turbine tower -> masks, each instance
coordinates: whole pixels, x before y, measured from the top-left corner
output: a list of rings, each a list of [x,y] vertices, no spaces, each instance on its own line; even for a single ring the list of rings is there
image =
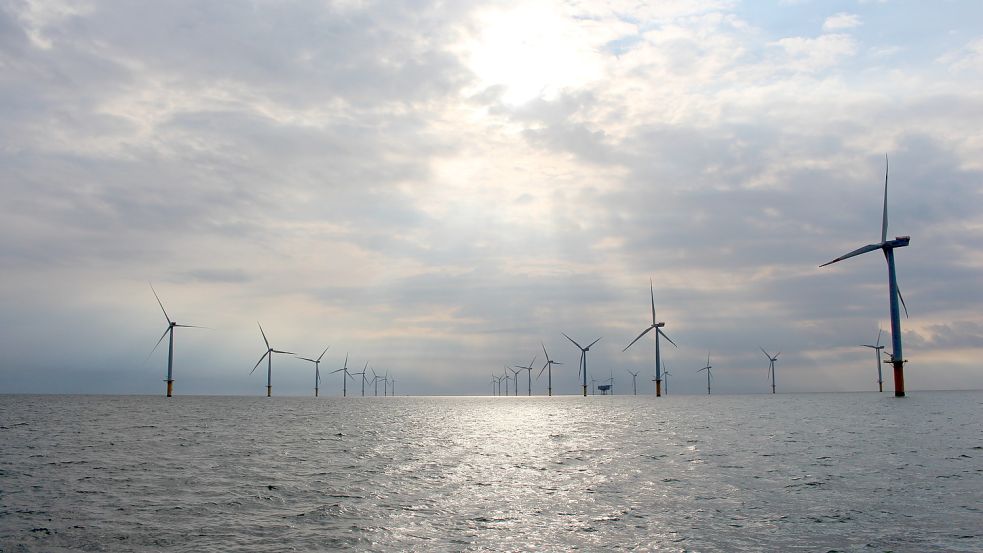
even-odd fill
[[[654,287],[650,278],[650,292],[651,302],[652,324],[644,330],[630,343],[624,348],[623,352],[629,348],[643,336],[653,329],[656,329],[655,340],[655,356],[656,374],[655,378],[656,386],[656,396],[660,398],[662,394],[661,387],[662,382],[660,354],[660,335],[665,338],[671,343],[678,348],[678,347],[661,329],[665,326],[665,322],[657,322],[656,318],[654,302]]]
[[[771,387],[774,395],[776,393],[775,378],[775,364],[781,352],[777,352],[779,353],[774,356],[772,356],[760,346],[759,347],[769,360],[769,365],[768,374],[771,378],[772,383]]]
[[[265,357],[268,362],[268,376],[266,390],[267,388],[267,397],[271,397],[271,378],[272,370],[271,366],[272,362],[272,356],[274,353],[285,354],[289,354],[293,355],[295,353],[286,351],[276,350],[271,347],[260,324],[257,322],[267,348],[267,350],[261,357],[257,363],[250,372],[250,376],[261,363]]]
[[[545,371],[548,367],[547,375],[548,373],[548,396],[552,396],[551,373],[552,365],[561,365],[562,363],[551,360],[546,350],[545,345],[541,342],[546,360],[546,362],[540,372],[536,379],[540,378],[544,369]]]
[[[315,385],[314,389],[316,398],[319,394],[319,384],[320,380],[319,369],[319,364],[324,355],[330,346],[327,346],[319,357],[316,360],[314,359],[303,357],[297,357],[300,359],[311,362],[315,364]]]
[[[879,392],[883,392],[881,362],[881,351],[886,347],[879,344],[880,342],[882,331],[879,327],[878,337],[875,345],[869,345],[865,344],[861,346],[875,349],[875,356],[877,367],[878,381],[877,379]]]
[[[708,396],[711,392],[711,377],[712,379],[710,360],[710,352],[708,351],[707,365],[703,368],[699,369],[698,372],[707,371],[707,384]]]
[[[898,288],[894,257],[894,249],[909,246],[910,236],[899,236],[892,240],[887,240],[888,218],[887,202],[888,164],[887,156],[885,156],[885,179],[881,242],[864,246],[821,265],[821,267],[835,263],[848,258],[879,249],[883,251],[888,267],[888,275],[892,341],[893,352],[890,356],[894,371],[895,397],[905,397],[905,391],[903,369],[905,361],[903,357],[899,300],[907,318],[907,310]]]
[[[152,290],[164,314],[168,324],[167,328],[164,332],[151,352],[151,357],[163,340],[165,336],[169,336],[168,358],[168,362],[166,384],[166,397],[172,397],[173,387],[173,352],[174,330],[177,327],[192,328],[206,328],[192,325],[178,324],[171,320],[164,309],[161,301],[151,283]]]
[[[593,345],[597,343],[601,339],[600,337],[594,341],[590,343],[587,347],[583,347],[578,343],[563,332],[560,333],[576,346],[581,352],[579,373],[582,373],[582,386],[583,396],[587,397],[587,353]]]

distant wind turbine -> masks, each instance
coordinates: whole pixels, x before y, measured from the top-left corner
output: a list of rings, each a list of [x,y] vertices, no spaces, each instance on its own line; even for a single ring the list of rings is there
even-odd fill
[[[565,337],[579,349],[581,350],[579,373],[582,373],[582,384],[583,396],[587,397],[587,353],[593,345],[597,343],[601,339],[600,337],[591,343],[587,347],[583,347],[574,340],[564,333],[560,333]]]
[[[507,367],[509,371],[513,372],[515,385],[514,388],[515,393],[513,394],[518,397],[518,374],[523,369],[511,367]]]
[[[378,383],[381,378],[375,373],[374,369],[370,369],[373,374],[373,377],[372,382],[374,386],[374,396],[376,396],[377,398],[378,392]]]
[[[630,370],[625,369],[631,374],[633,378],[633,395],[637,395],[637,377],[639,373],[640,372],[633,372]]]
[[[883,251],[888,267],[889,293],[892,341],[893,351],[890,358],[894,369],[895,397],[901,397],[905,396],[903,369],[905,361],[903,356],[899,299],[907,317],[907,310],[898,288],[894,257],[894,249],[909,246],[910,236],[900,236],[891,241],[887,240],[888,218],[887,202],[888,164],[887,156],[885,156],[885,182],[881,242],[864,246],[819,266],[826,266],[851,257],[879,249]]]
[[[769,365],[768,374],[771,378],[773,395],[776,393],[775,378],[775,364],[781,352],[773,356],[761,347],[759,345],[759,349],[765,354],[769,361]]]
[[[330,346],[327,346],[324,350],[320,356],[318,356],[316,360],[304,357],[297,357],[300,359],[311,362],[315,364],[315,385],[314,389],[316,398],[319,394],[319,384],[320,380],[319,369],[319,364],[324,355]]]
[[[879,344],[880,342],[882,331],[879,327],[878,337],[875,345],[869,345],[865,344],[861,346],[875,349],[875,356],[877,367],[878,381],[877,379],[879,392],[883,392],[881,362],[881,351],[886,347]]]
[[[528,384],[527,395],[531,397],[531,372],[533,369],[533,365],[535,362],[537,356],[538,358],[538,354],[534,356],[534,357],[528,366],[517,366],[518,369],[523,370],[527,370],[528,376]]]
[[[368,370],[368,362],[366,362],[362,372],[356,373],[352,373],[352,375],[361,375],[361,396],[364,397],[365,395],[365,383],[367,382],[366,373]]]
[[[344,364],[342,368],[334,370],[329,374],[333,374],[339,372],[343,372],[343,397],[347,397],[347,379],[350,378],[355,380],[353,375],[349,371],[347,367],[348,354],[347,352]]]
[[[267,347],[267,350],[259,360],[250,372],[250,376],[266,357],[268,364],[267,397],[271,397],[271,392],[272,356],[274,353],[295,355],[293,354],[295,353],[286,351],[276,350],[271,347],[263,330],[261,324],[257,323],[261,332],[262,336]]]
[[[655,357],[656,375],[655,379],[656,385],[656,397],[662,396],[661,386],[662,380],[661,373],[660,350],[660,335],[665,338],[671,343],[678,348],[678,347],[661,329],[665,326],[665,322],[657,322],[654,303],[654,286],[650,278],[650,290],[651,304],[652,324],[644,330],[630,343],[624,348],[623,352],[629,348],[643,336],[653,329],[656,329],[655,340]]]
[[[541,342],[546,360],[546,362],[537,377],[537,379],[542,376],[543,371],[548,369],[547,373],[548,375],[548,396],[552,396],[551,373],[552,365],[561,365],[562,363],[551,360],[546,350],[545,345]]]
[[[173,387],[173,351],[174,329],[178,327],[191,328],[206,328],[192,325],[178,324],[171,320],[167,314],[158,295],[151,285],[152,290],[165,316],[168,326],[151,352],[151,357],[163,340],[165,336],[169,336],[168,356],[168,360],[166,384],[166,397],[172,397]]]
[[[712,379],[710,360],[710,354],[708,350],[707,365],[703,368],[699,369],[698,372],[706,371],[707,375],[707,384],[708,396],[711,392],[711,377]]]
[[[395,397],[396,395],[396,384],[397,380],[394,376],[390,378],[391,382],[391,395]]]
[[[508,365],[504,365],[504,374],[503,378],[505,381],[505,396],[509,396],[509,381],[510,379],[508,375],[509,368]]]
[[[671,375],[664,361],[663,364],[663,374],[665,382],[665,394],[668,395],[669,387],[669,378]]]

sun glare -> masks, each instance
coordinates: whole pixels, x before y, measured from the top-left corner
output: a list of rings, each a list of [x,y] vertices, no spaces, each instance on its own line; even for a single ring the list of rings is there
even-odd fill
[[[578,26],[575,20],[546,4],[536,3],[519,6],[507,11],[488,12],[480,20],[482,32],[470,46],[470,67],[480,79],[483,87],[500,86],[504,87],[503,100],[509,104],[518,105],[540,97],[550,99],[563,89],[574,88],[601,77],[599,54],[592,48],[586,30]]]

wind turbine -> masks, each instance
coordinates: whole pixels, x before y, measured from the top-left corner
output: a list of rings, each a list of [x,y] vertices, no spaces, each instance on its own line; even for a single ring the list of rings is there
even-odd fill
[[[343,397],[347,397],[347,379],[351,377],[354,381],[354,378],[347,368],[348,354],[347,352],[344,364],[342,368],[334,370],[329,374],[333,374],[339,372],[343,372]]]
[[[174,330],[176,327],[195,328],[206,328],[192,325],[177,324],[170,319],[163,307],[162,302],[151,284],[152,290],[164,314],[168,324],[167,328],[164,332],[151,352],[151,357],[163,340],[165,336],[169,336],[168,358],[168,362],[166,384],[166,397],[172,397],[173,387],[173,350]]]
[[[885,348],[885,346],[880,345],[880,341],[882,333],[882,329],[879,329],[876,345],[869,345],[865,344],[861,346],[874,349],[877,366],[879,392],[883,392],[881,364],[881,350]]]
[[[637,395],[637,380],[636,380],[639,373],[640,372],[633,372],[629,370],[625,369],[631,374],[633,378],[633,395]]]
[[[509,378],[508,373],[509,369],[508,365],[504,365],[504,369],[503,378],[505,381],[505,396],[509,396]]]
[[[600,337],[586,347],[583,347],[567,335],[561,332],[561,334],[574,344],[578,348],[581,350],[579,374],[582,371],[582,384],[583,396],[587,397],[587,353],[590,349],[590,347],[597,343],[601,339]]]
[[[707,384],[708,396],[711,392],[711,380],[712,376],[711,373],[710,356],[710,352],[708,351],[707,365],[703,368],[699,369],[698,372],[707,371]]]
[[[266,357],[268,364],[267,397],[271,397],[271,378],[272,370],[271,366],[272,360],[272,356],[274,353],[285,354],[289,354],[293,355],[295,353],[286,351],[276,350],[271,347],[263,330],[261,324],[257,323],[267,347],[267,351],[261,357],[257,363],[250,372],[250,376]]]
[[[777,352],[779,353],[774,356],[772,356],[760,346],[759,347],[769,360],[769,366],[768,373],[771,378],[772,382],[772,389],[774,395],[776,390],[775,381],[775,364],[781,352]]]
[[[372,371],[373,377],[372,382],[374,386],[374,396],[376,396],[377,398],[378,392],[378,382],[383,379],[375,373],[374,369],[370,369],[371,373]]]
[[[907,317],[907,310],[898,288],[894,257],[894,249],[909,246],[910,236],[900,236],[892,240],[887,240],[888,219],[887,202],[888,164],[887,156],[885,156],[885,185],[882,224],[881,242],[864,246],[819,266],[826,266],[851,257],[879,249],[883,251],[888,267],[889,293],[893,352],[890,356],[894,371],[895,393],[896,398],[905,396],[903,369],[905,361],[903,356],[899,299]]]
[[[665,338],[671,343],[678,348],[678,347],[661,329],[665,326],[665,322],[657,322],[656,318],[654,302],[654,286],[650,278],[650,292],[651,302],[652,324],[647,328],[630,343],[624,348],[623,352],[629,348],[643,336],[653,329],[656,329],[655,339],[655,353],[656,375],[655,379],[656,385],[656,396],[661,398],[661,385],[662,381],[660,355],[660,335]]]
[[[665,382],[665,392],[667,396],[668,394],[669,382],[669,378],[671,374],[666,366],[664,362],[663,363],[663,375]]]
[[[549,369],[547,373],[548,375],[548,396],[552,396],[551,375],[551,371],[552,365],[561,365],[562,363],[551,360],[546,350],[545,345],[541,342],[546,360],[546,362],[537,377],[537,379],[541,377],[543,370]]]
[[[298,359],[306,360],[315,364],[315,397],[318,397],[319,393],[319,384],[320,380],[319,369],[319,364],[323,356],[329,348],[331,346],[327,346],[324,350],[320,356],[316,360],[304,357],[298,357]]]
[[[518,369],[523,370],[527,370],[528,374],[528,386],[527,395],[531,397],[531,372],[533,369],[532,365],[533,365],[535,361],[538,354],[534,356],[534,357],[528,366],[517,366]]]
[[[515,384],[514,389],[514,395],[518,397],[518,374],[522,369],[520,368],[508,367],[509,371],[513,372]]]
[[[368,368],[368,362],[366,362],[365,365],[360,373],[350,373],[353,375],[361,375],[362,382],[361,393],[362,397],[366,396],[365,395],[365,384],[367,380],[366,375]]]
[[[394,396],[396,395],[396,379],[395,377],[391,377],[391,395]]]

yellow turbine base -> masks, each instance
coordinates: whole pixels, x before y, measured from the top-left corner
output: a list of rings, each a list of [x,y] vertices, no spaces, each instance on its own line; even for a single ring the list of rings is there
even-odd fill
[[[267,397],[271,397],[271,386],[268,386],[266,387],[267,391]]]
[[[173,380],[168,380],[167,382],[166,393],[166,397],[172,397],[173,389]]]

